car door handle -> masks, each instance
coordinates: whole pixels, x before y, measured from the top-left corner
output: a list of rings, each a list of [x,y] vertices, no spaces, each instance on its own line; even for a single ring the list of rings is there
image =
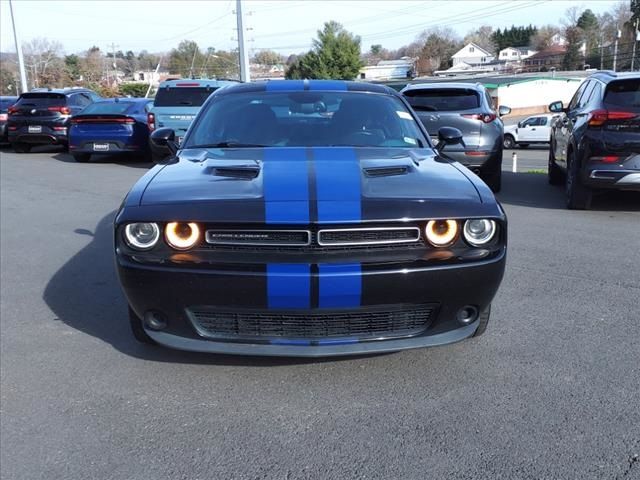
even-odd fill
[[[533,131],[534,131],[537,129],[535,128],[530,129]]]

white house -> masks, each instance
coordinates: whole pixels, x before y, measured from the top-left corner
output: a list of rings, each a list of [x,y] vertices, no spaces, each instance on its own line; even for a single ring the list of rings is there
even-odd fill
[[[515,62],[519,62],[537,53],[538,52],[528,47],[507,47],[507,48],[500,50],[498,58],[500,61]]]
[[[479,46],[473,43],[470,43],[466,45],[452,56],[452,64],[454,66],[462,62],[473,65],[488,63],[494,60],[496,58],[491,53]]]
[[[415,59],[408,57],[403,57],[398,60],[387,60],[379,61],[377,65],[373,66],[367,66],[360,69],[358,78],[361,80],[381,80],[404,79],[412,78],[415,74]]]

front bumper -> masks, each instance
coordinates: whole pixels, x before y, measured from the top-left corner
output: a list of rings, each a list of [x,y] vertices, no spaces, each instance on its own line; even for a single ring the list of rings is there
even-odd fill
[[[319,338],[281,337],[265,336],[258,338],[214,338],[200,334],[190,313],[192,307],[205,305],[212,309],[271,312],[267,296],[267,270],[244,269],[212,265],[193,267],[141,264],[121,252],[116,255],[119,277],[130,306],[142,318],[147,311],[160,312],[167,321],[167,326],[161,332],[145,328],[149,336],[160,344],[177,349],[203,352],[233,354],[315,357],[395,351],[426,346],[441,345],[459,341],[472,335],[478,327],[478,319],[467,326],[457,321],[456,315],[464,306],[472,305],[482,312],[489,306],[500,284],[505,269],[506,251],[506,247],[484,259],[462,264],[431,265],[416,267],[415,261],[403,268],[397,264],[391,267],[363,265],[361,272],[361,290],[357,306],[341,307],[328,311],[329,315],[390,306],[431,304],[437,306],[425,327],[418,333],[400,337],[360,338],[351,334],[345,337]],[[311,272],[311,279],[303,277],[291,279],[291,285],[307,282],[322,288],[322,269]],[[316,314],[324,310],[317,305],[317,299],[311,308],[292,309],[290,312]],[[338,285],[354,272],[338,273],[333,275]],[[352,282],[348,278],[345,284],[347,289]]]

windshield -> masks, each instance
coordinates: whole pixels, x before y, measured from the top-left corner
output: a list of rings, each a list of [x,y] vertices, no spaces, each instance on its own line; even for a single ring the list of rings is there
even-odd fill
[[[82,115],[91,114],[123,114],[134,104],[131,102],[97,102],[89,105],[81,112]]]
[[[189,106],[200,107],[216,89],[211,87],[171,87],[169,88],[160,88],[155,97],[154,102],[154,106],[158,107],[175,106]]]
[[[427,146],[428,142],[424,137],[411,114],[400,99],[387,95],[358,92],[333,91],[328,92],[299,91],[295,92],[258,92],[230,94],[217,96],[197,118],[183,148],[223,146],[286,146],[295,147],[328,146],[413,147]]]
[[[416,110],[439,111],[454,111],[474,109],[478,108],[480,104],[478,93],[472,90],[464,89],[439,89],[409,90],[404,93],[410,105]]]

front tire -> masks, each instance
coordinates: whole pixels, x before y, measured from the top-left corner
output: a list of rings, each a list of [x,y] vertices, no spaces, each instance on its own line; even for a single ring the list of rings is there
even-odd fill
[[[556,163],[555,160],[555,156],[553,152],[553,148],[550,146],[549,150],[548,161],[548,183],[551,185],[562,185],[565,181],[565,177],[564,173]]]
[[[149,345],[158,345],[145,331],[143,327],[142,320],[133,310],[129,305],[128,309],[130,325],[132,333],[134,337],[138,342]]]
[[[503,147],[506,149],[513,149],[515,145],[515,140],[513,136],[509,134],[504,135],[503,143]]]
[[[477,329],[473,335],[474,338],[482,335],[486,331],[490,317],[491,311],[491,304],[479,315],[479,325]]]
[[[89,162],[91,155],[92,154],[74,153],[73,156],[74,160],[79,163],[85,163]]]
[[[31,150],[31,146],[27,144],[23,143],[19,143],[15,142],[17,143],[12,143],[11,145],[13,149],[16,153],[29,153]]]
[[[589,209],[591,204],[592,196],[592,191],[588,187],[584,186],[580,177],[580,168],[579,163],[572,151],[568,156],[568,167],[566,185],[566,200],[567,208],[571,209],[582,210]]]

